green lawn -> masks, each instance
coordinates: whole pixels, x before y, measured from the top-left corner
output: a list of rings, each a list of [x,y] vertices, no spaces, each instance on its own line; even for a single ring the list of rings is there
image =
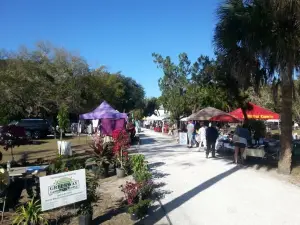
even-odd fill
[[[36,160],[41,158],[45,160],[51,159],[55,157],[57,155],[58,151],[57,143],[57,139],[42,139],[44,140],[39,140],[35,142],[37,143],[27,145],[23,145],[18,147],[15,147],[13,150],[14,157],[17,162],[21,157],[23,153],[27,153],[28,159],[29,162],[36,161]],[[89,145],[91,140],[91,137],[84,136],[82,137],[69,137],[63,140],[70,141],[72,146],[72,151],[77,153],[79,152],[83,152],[90,149]],[[10,150],[6,151],[2,149],[3,156],[2,163],[11,160],[11,152]]]

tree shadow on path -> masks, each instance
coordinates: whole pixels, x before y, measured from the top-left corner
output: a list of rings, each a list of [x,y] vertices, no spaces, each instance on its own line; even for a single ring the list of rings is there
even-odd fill
[[[223,179],[239,170],[244,167],[236,166],[227,171],[220,174],[204,182],[180,196],[174,199],[161,207],[156,213],[155,217],[155,221],[153,221],[153,225],[154,224],[160,220],[165,216],[169,216],[167,214],[171,212],[182,205],[183,204],[199,194],[210,187]]]

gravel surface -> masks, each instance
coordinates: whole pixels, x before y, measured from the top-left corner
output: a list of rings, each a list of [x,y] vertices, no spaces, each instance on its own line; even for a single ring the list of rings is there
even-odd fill
[[[211,225],[279,225],[300,225],[300,219],[299,207],[300,199],[300,188],[288,182],[289,178],[277,175],[275,171],[261,168],[236,166],[229,160],[219,157],[215,159],[210,158],[206,159],[204,152],[198,152],[196,148],[189,149],[185,146],[180,146],[168,136],[153,132],[145,129],[141,135],[141,141],[140,152],[145,154],[155,177],[155,181],[160,184],[160,193],[163,197],[161,201],[164,207],[157,210],[156,215],[152,221],[153,224],[159,224],[159,221],[166,218],[174,225],[190,224],[197,225],[202,225],[206,224]],[[164,212],[167,212],[167,217],[164,217]]]

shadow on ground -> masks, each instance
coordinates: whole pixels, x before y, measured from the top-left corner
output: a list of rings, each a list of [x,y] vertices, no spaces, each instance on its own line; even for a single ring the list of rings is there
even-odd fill
[[[154,213],[148,216],[151,216],[151,220],[152,224],[154,224],[159,221],[165,216],[166,216],[171,212],[179,207],[183,204],[191,199],[197,195],[201,194],[201,192],[209,188],[214,185],[218,182],[239,170],[243,168],[245,168],[240,166],[235,166],[227,171],[220,174],[200,184],[199,185],[180,196],[174,199],[166,204],[162,207],[158,208],[160,209],[151,213]],[[165,194],[169,194],[171,192],[166,192],[168,193],[162,193],[162,195],[158,197],[160,198],[164,197]]]
[[[152,212],[151,219],[152,224],[154,224],[162,219],[166,215],[179,207],[183,204],[187,202],[194,197],[198,195],[203,191],[209,188],[217,183],[222,180],[241,169],[245,169],[252,168],[257,170],[264,169],[268,171],[274,170],[277,166],[277,162],[274,160],[268,160],[252,158],[248,159],[245,166],[235,166],[227,171],[220,174],[202,183],[178,197],[167,203],[156,211]],[[160,141],[152,141],[153,138],[147,137],[147,143],[152,143],[151,148],[143,147],[141,148],[140,152],[145,154],[147,156],[157,156],[158,152],[162,158],[172,156],[178,157],[182,154],[190,154],[192,151],[182,151],[183,146],[176,144],[170,139],[157,139]],[[233,164],[233,154],[219,154],[217,158],[212,158],[209,160],[223,160],[229,164]],[[149,164],[149,168],[154,170],[153,173],[157,172],[154,168],[162,166],[166,163],[163,162],[154,162],[156,163]],[[192,166],[191,162],[182,162],[182,166]],[[163,198],[165,195],[170,193],[169,191],[161,194],[161,197],[158,193],[159,198]],[[166,174],[162,177],[170,175]],[[162,187],[166,184],[162,183]],[[173,154],[178,153],[180,154]]]
[[[124,206],[120,206],[120,207],[116,209],[112,209],[108,211],[104,214],[100,216],[96,217],[98,218],[93,219],[92,224],[94,225],[98,225],[104,223],[105,221],[109,221],[112,218],[118,215],[126,212],[126,208]]]

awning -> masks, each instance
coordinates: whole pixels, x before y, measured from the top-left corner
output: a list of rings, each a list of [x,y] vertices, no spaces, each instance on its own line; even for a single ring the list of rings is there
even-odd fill
[[[280,117],[280,115],[262,107],[256,105],[250,102],[251,103],[248,103],[252,109],[251,110],[247,110],[246,112],[248,119],[266,120],[273,119],[279,119]],[[230,114],[239,119],[244,119],[243,113],[241,108],[240,108],[230,112]]]
[[[105,101],[103,101],[96,109],[91,112],[83,114],[82,114],[78,117],[81,119],[92,119],[90,120],[97,119],[127,119],[127,117],[126,113],[120,113],[114,109]]]
[[[188,117],[188,120],[208,121],[213,117],[222,115],[226,115],[227,113],[218,109],[212,107],[208,107],[201,110],[196,113],[194,113]]]

